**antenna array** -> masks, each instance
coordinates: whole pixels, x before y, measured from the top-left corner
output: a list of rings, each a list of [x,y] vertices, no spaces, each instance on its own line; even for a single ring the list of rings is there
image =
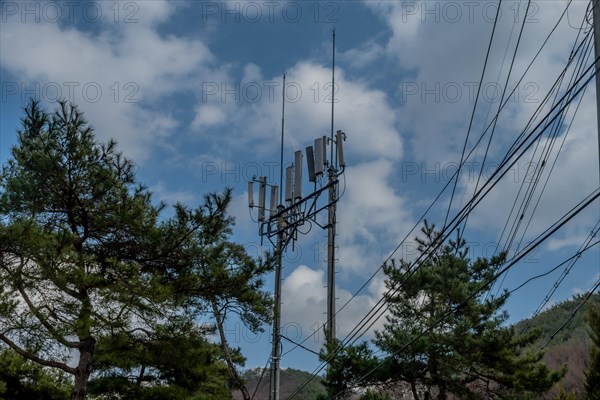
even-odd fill
[[[276,264],[275,275],[273,335],[271,365],[270,400],[279,400],[279,366],[281,351],[280,334],[281,309],[282,253],[291,242],[293,247],[298,235],[298,228],[306,224],[314,224],[328,231],[327,271],[327,323],[325,329],[327,342],[331,344],[335,336],[335,250],[336,204],[338,200],[339,178],[345,170],[343,143],[346,139],[346,134],[339,129],[334,136],[335,28],[333,34],[333,43],[331,129],[330,137],[324,136],[314,139],[314,146],[305,147],[307,173],[308,181],[314,184],[314,191],[303,197],[303,152],[299,150],[294,152],[294,161],[285,168],[285,189],[284,184],[283,158],[286,75],[283,73],[281,142],[279,186],[268,183],[266,176],[254,177],[248,184],[248,204],[250,209],[257,208],[257,218],[261,240],[266,237],[275,247]],[[318,221],[318,213],[327,209],[327,222],[322,224]],[[254,183],[258,183],[258,204],[254,203]],[[268,210],[266,205],[267,187],[270,187],[270,198]],[[326,202],[319,200],[324,192],[328,193]],[[331,156],[327,160],[328,145]]]

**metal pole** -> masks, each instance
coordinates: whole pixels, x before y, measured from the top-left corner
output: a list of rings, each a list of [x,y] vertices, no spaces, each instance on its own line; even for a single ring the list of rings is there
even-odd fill
[[[280,158],[280,169],[279,202],[280,206],[283,202],[282,195],[283,197],[283,161],[284,139],[284,126],[285,104],[285,92],[286,88],[285,85],[286,79],[286,75],[284,71],[283,78],[282,101],[282,111],[281,134]]]
[[[335,26],[332,32],[333,36],[332,77],[332,88],[331,95],[332,99],[331,116],[330,155],[328,174],[329,181],[328,202],[328,228],[327,277],[327,322],[326,327],[327,331],[326,342],[331,345],[336,335],[335,315],[336,311],[335,302],[335,236],[336,214],[337,176],[336,163],[334,163],[334,108],[335,100],[334,96],[335,92]]]
[[[280,336],[281,310],[281,283],[282,261],[282,252],[283,232],[280,232],[277,237],[276,252],[275,288],[275,295],[273,331],[271,369],[270,392],[270,400],[279,400],[280,372],[280,357],[281,353]]]
[[[598,147],[599,161],[600,159],[600,73],[599,75],[600,67],[600,60],[597,60],[600,56],[600,0],[591,0],[592,7],[593,21],[594,37],[595,49],[595,53],[596,63],[595,61],[596,76],[595,80],[596,82],[596,99],[598,136]],[[600,161],[599,163],[599,178],[600,176]]]
[[[332,79],[331,96],[332,100],[331,111],[331,121],[330,142],[331,146],[330,153],[330,165],[335,165],[333,164],[334,154],[333,147],[334,133],[334,113],[335,97],[334,99],[335,91],[335,26],[332,31],[333,35],[333,45],[332,68]]]

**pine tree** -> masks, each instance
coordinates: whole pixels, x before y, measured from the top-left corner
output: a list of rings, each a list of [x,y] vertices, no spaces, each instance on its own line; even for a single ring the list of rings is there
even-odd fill
[[[227,370],[220,347],[206,339],[206,331],[197,327],[187,319],[183,319],[157,326],[147,335],[136,338],[121,334],[98,339],[97,352],[94,362],[94,373],[89,385],[90,394],[104,396],[110,398],[124,398],[134,400],[165,399],[174,399],[189,400],[199,398],[207,400],[221,400],[232,399],[231,390],[227,376]]]
[[[12,157],[4,167],[0,179],[0,279],[2,286],[0,309],[0,340],[22,356],[45,366],[57,368],[74,376],[74,399],[84,399],[97,338],[105,331],[131,329],[135,314],[141,321],[159,316],[160,289],[152,275],[144,272],[144,259],[155,257],[154,242],[158,237],[157,218],[160,209],[151,204],[149,192],[135,181],[133,164],[116,152],[114,141],[104,145],[96,143],[92,129],[78,109],[63,102],[55,113],[50,114],[41,109],[37,102],[31,101],[22,120],[23,129],[18,133],[18,143],[12,150]],[[77,365],[71,366],[69,362],[73,352],[78,353]]]
[[[407,260],[385,266],[386,284],[390,292],[387,298],[391,308],[382,332],[377,332],[376,345],[392,358],[386,365],[387,379],[404,381],[410,384],[415,400],[419,399],[417,388],[425,389],[424,398],[446,399],[452,396],[475,398],[505,398],[514,394],[522,395],[527,392],[539,393],[548,390],[560,377],[560,373],[551,373],[540,361],[542,355],[523,354],[521,350],[535,339],[535,334],[517,338],[511,328],[502,326],[508,315],[499,311],[508,297],[504,294],[498,297],[486,296],[485,290],[479,291],[491,280],[499,266],[503,263],[505,255],[472,261],[467,256],[465,241],[460,237],[446,244],[440,243],[440,233],[426,223],[422,230],[425,239],[417,239],[419,252],[425,261],[415,269]]]
[[[358,388],[353,386],[356,381],[368,374],[368,379],[363,379],[360,383],[362,387],[378,381],[379,374],[369,374],[376,368],[378,361],[370,347],[368,342],[363,342],[356,345],[349,344],[342,347],[342,342],[336,338],[331,341],[327,342],[320,354],[320,359],[327,362],[327,370],[323,380],[323,384],[327,392],[327,396],[319,398],[322,399],[339,398],[343,399],[352,397],[353,390]]]
[[[57,111],[49,114],[34,100],[26,108],[17,144],[12,148],[12,157],[3,167],[0,177],[0,341],[23,357],[42,366],[56,368],[74,377],[72,399],[85,399],[93,365],[102,370],[126,371],[144,379],[151,375],[168,384],[156,390],[182,390],[175,398],[185,398],[190,392],[207,389],[207,398],[220,398],[223,380],[217,376],[225,365],[222,351],[206,342],[201,333],[191,327],[199,314],[208,311],[204,305],[236,295],[248,321],[264,320],[268,303],[265,293],[257,292],[261,285],[260,274],[268,271],[269,265],[252,263],[234,244],[221,239],[233,223],[225,214],[232,192],[209,196],[206,203],[193,210],[178,203],[173,218],[160,217],[165,205],[152,203],[151,193],[136,180],[134,164],[117,151],[114,140],[105,144],[97,142],[92,129],[76,106],[61,102]],[[130,346],[140,353],[129,358],[132,364],[123,366],[115,350],[106,344]],[[160,348],[185,351],[191,363],[168,364],[169,354],[157,352]],[[204,275],[197,268],[199,257],[210,257],[222,266],[209,269]],[[230,264],[231,257],[216,258],[228,246],[236,249],[234,260],[243,260],[245,267]],[[187,375],[197,377],[211,388],[186,387]],[[249,277],[244,287],[238,286],[236,294],[225,286]],[[198,346],[197,353],[191,348],[179,348],[172,343],[187,343]],[[106,354],[113,354],[116,365],[110,366]],[[241,357],[234,351],[233,362],[241,362]]]

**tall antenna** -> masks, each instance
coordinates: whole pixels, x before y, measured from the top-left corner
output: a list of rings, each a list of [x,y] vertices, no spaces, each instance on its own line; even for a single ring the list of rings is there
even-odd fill
[[[282,109],[281,132],[281,136],[280,159],[280,182],[279,189],[280,187],[279,194],[279,204],[283,204],[282,198],[283,192],[283,161],[284,139],[284,125],[285,103],[285,88],[286,74],[284,70],[283,75],[282,101]]]
[[[333,150],[334,134],[334,108],[335,100],[334,96],[335,92],[335,27],[334,25],[332,30],[333,40],[333,49],[332,54],[333,52],[332,65],[332,78],[331,97],[332,101],[331,108],[331,122],[330,141],[331,145],[330,154],[330,162],[333,163],[333,158],[334,154]]]

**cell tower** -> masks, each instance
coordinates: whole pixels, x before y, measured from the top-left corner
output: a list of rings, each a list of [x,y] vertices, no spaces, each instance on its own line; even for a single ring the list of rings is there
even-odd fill
[[[279,368],[281,353],[281,302],[282,254],[286,247],[297,240],[300,227],[306,224],[314,224],[328,231],[327,262],[328,269],[327,286],[327,308],[326,341],[331,342],[335,336],[335,246],[336,204],[338,200],[339,178],[345,171],[343,144],[347,136],[339,129],[334,135],[334,107],[335,71],[332,67],[332,93],[331,132],[329,137],[325,136],[316,138],[312,146],[306,147],[304,154],[300,149],[294,153],[294,161],[285,168],[285,189],[283,161],[285,100],[285,73],[283,80],[280,170],[280,185],[269,184],[266,176],[254,177],[248,184],[248,202],[250,209],[257,209],[257,218],[261,240],[266,237],[274,246],[276,259],[271,364],[270,400],[279,400]],[[303,195],[303,160],[305,153],[306,158],[306,168],[308,181],[314,185],[310,194]],[[318,214],[325,209],[328,214],[327,223],[319,222]],[[254,184],[258,184],[258,204],[254,203]],[[335,65],[335,28],[333,34],[333,66]],[[271,188],[268,207],[267,205],[267,187]],[[328,194],[325,202],[323,193]]]

